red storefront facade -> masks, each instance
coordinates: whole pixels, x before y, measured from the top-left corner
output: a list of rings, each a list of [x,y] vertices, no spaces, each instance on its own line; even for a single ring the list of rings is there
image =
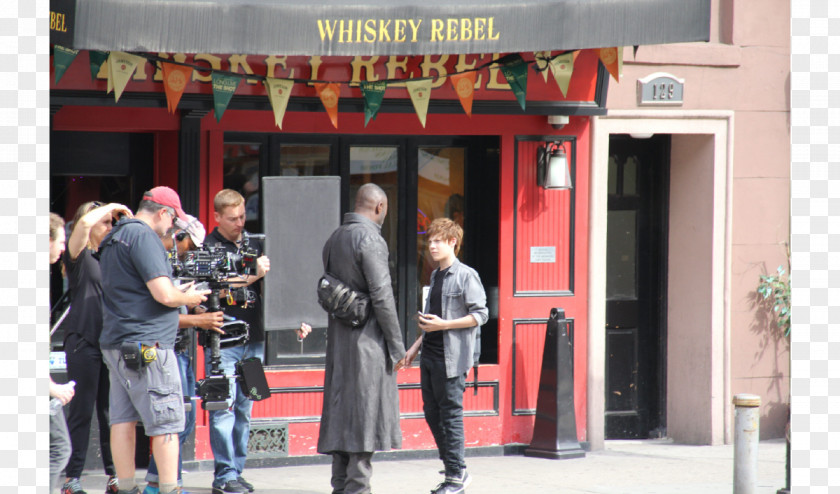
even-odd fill
[[[144,181],[179,189],[187,210],[213,229],[212,197],[227,184],[238,153],[253,150],[258,178],[289,172],[287,164],[301,174],[333,174],[341,176],[343,200],[359,181],[385,179],[401,206],[392,209],[394,230],[387,234],[401,291],[406,289],[400,310],[408,345],[417,333],[408,316],[416,310],[417,293],[429,271],[422,258],[422,224],[440,214],[441,202],[423,191],[440,185],[426,183],[416,156],[435,155],[434,163],[448,163],[447,194],[454,190],[466,200],[467,234],[495,316],[494,327],[486,328],[477,391],[470,386],[465,395],[465,421],[467,448],[528,444],[532,435],[546,324],[551,307],[564,308],[573,342],[574,398],[578,440],[587,442],[587,320],[590,115],[603,114],[608,74],[599,63],[596,50],[583,50],[577,58],[566,98],[553,79],[529,68],[526,109],[521,109],[497,65],[478,71],[472,117],[465,114],[446,75],[499,59],[499,55],[443,55],[407,57],[281,57],[197,54],[172,58],[197,66],[175,113],[169,114],[159,71],[150,62],[140,66],[117,104],[107,90],[104,68],[92,80],[86,52],[82,50],[58,83],[52,84],[53,188],[63,192],[52,204],[69,219],[78,204],[103,193],[109,175],[122,175],[130,190]],[[316,455],[323,372],[316,347],[297,363],[287,348],[288,340],[270,338],[267,374],[273,397],[254,405],[254,427],[286,426],[285,450],[265,457]],[[262,82],[243,80],[220,121],[214,117],[209,69],[277,77],[342,82],[337,129],[333,126],[311,84],[296,82],[282,128],[278,129]],[[379,115],[366,126],[358,81],[420,77],[435,77],[425,129],[421,124],[404,87],[390,84]],[[432,450],[435,445],[423,418],[417,365],[398,374],[404,450]],[[555,140],[564,142],[574,185],[572,190],[546,190],[537,184],[536,147]],[[72,142],[104,142],[128,134],[141,137],[121,153],[91,157],[83,173],[74,171],[84,159]],[[375,148],[390,148],[396,157],[381,177],[352,158]],[[194,460],[211,459],[205,413],[199,410],[194,447]],[[311,159],[314,145],[325,161],[321,168],[295,163],[294,152],[305,148]],[[547,115],[569,115],[568,123],[558,129],[548,123]],[[122,166],[141,147],[145,162]],[[288,259],[272,259],[272,271],[279,275]],[[136,192],[126,191],[125,203],[136,208]],[[314,291],[315,280],[299,280],[303,289]],[[521,54],[528,63],[535,58],[530,52]],[[417,215],[417,225],[405,225]]]

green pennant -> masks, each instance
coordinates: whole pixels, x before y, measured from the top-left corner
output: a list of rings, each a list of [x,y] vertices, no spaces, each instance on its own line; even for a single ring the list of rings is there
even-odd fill
[[[59,82],[66,70],[80,51],[57,45],[54,45],[54,55],[53,60],[54,64],[55,84]]]
[[[383,81],[378,81],[376,82],[361,82],[360,85],[364,98],[365,128],[371,119],[375,120],[382,103],[387,85],[387,83]]]
[[[214,104],[214,111],[218,122],[221,118],[227,107],[242,78],[241,76],[219,74],[216,72],[212,72],[212,84]]]
[[[527,76],[527,66],[521,56],[516,54],[513,56],[504,57],[508,60],[503,62],[501,69],[504,76],[510,86],[523,110],[525,110],[526,106]]]
[[[109,56],[109,53],[95,50],[89,50],[90,67],[92,80],[96,81],[97,74],[99,73],[101,66]]]

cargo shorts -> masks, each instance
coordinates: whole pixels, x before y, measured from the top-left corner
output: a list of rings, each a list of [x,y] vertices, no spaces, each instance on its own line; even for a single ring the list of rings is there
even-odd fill
[[[172,349],[157,351],[157,359],[135,371],[127,368],[119,350],[111,349],[102,349],[103,358],[109,370],[110,382],[110,425],[139,421],[143,423],[146,435],[151,437],[182,432],[185,424],[184,404],[176,355]]]

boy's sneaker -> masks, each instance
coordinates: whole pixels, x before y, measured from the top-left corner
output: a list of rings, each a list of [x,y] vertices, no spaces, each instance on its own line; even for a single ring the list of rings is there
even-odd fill
[[[438,485],[432,492],[432,494],[462,494],[465,492],[465,488],[472,482],[472,478],[468,472],[465,469],[461,471],[459,476],[446,476],[444,482]]]
[[[148,485],[143,489],[143,494],[159,494],[159,486],[154,486],[146,484]]]
[[[254,492],[255,488],[254,485],[244,479],[244,478],[240,476],[237,478],[237,482],[248,490],[248,492]]]
[[[119,491],[118,481],[116,476],[110,476],[107,484],[106,485],[105,494],[117,494]]]
[[[140,494],[140,491],[138,487],[136,485],[133,489],[128,491],[124,490],[118,490],[117,492],[120,494]]]
[[[70,478],[63,486],[61,490],[61,494],[88,494],[83,489],[79,481],[79,478]]]

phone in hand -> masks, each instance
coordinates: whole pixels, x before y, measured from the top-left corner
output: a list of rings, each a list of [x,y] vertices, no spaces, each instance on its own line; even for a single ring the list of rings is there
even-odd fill
[[[413,315],[413,319],[418,322],[421,317],[426,317],[426,315],[419,311]]]

